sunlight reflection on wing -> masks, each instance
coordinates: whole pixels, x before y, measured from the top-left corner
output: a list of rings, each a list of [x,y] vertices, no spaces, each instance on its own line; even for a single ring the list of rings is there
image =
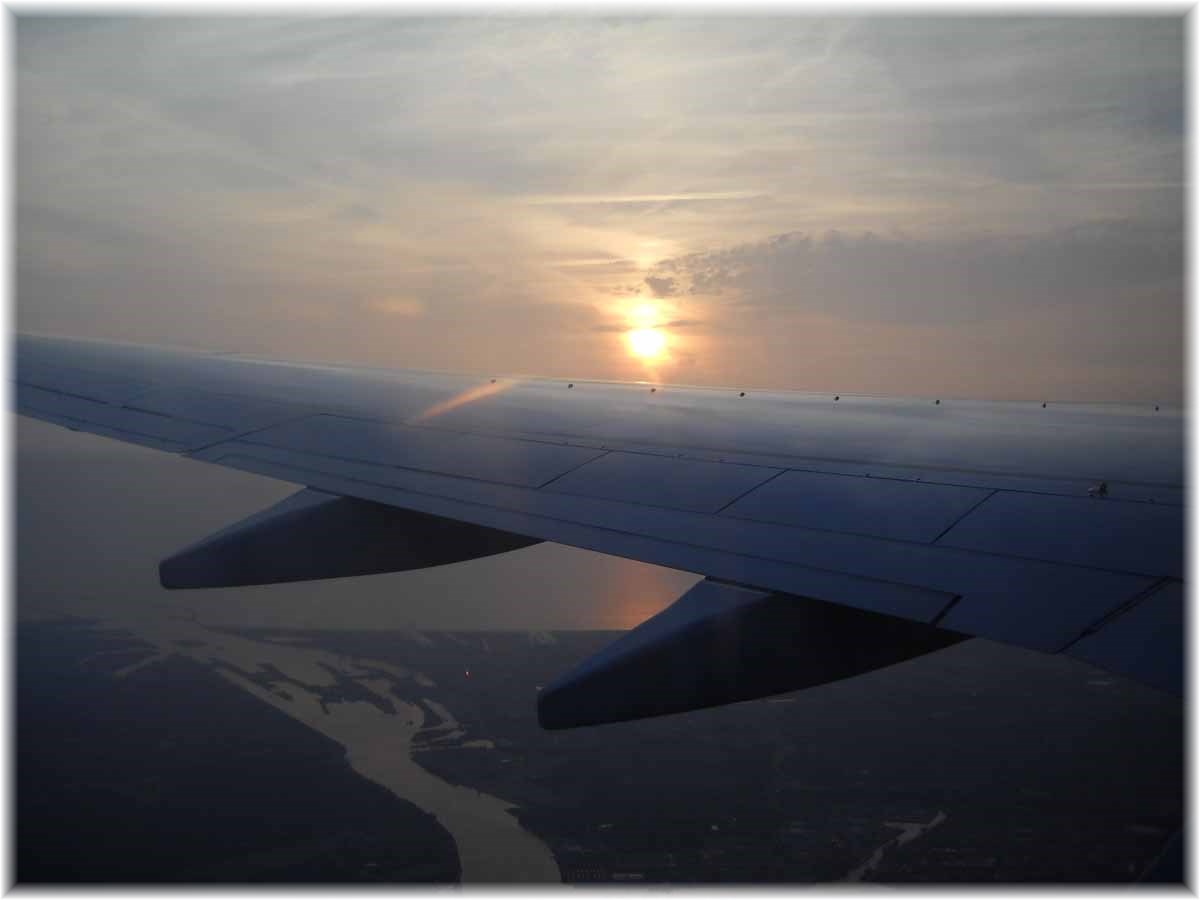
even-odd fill
[[[469,388],[452,397],[435,404],[414,417],[411,422],[416,423],[423,422],[457,408],[497,394],[516,386],[519,382],[515,379],[499,379]]]

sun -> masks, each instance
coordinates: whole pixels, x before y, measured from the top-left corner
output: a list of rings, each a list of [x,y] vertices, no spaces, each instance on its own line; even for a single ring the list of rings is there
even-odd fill
[[[627,339],[629,350],[633,356],[646,360],[651,360],[659,358],[665,349],[666,341],[665,335],[659,330],[655,328],[638,328],[628,332]]]

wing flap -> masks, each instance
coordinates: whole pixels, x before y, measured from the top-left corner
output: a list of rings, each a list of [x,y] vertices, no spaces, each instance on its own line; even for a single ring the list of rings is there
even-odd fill
[[[746,493],[781,474],[782,469],[664,457],[655,455],[615,451],[573,470],[554,482],[552,491],[702,513],[717,513]]]
[[[770,482],[749,492],[726,510],[724,515],[758,521],[860,534],[921,543],[931,543],[962,516],[989,496],[989,491],[976,488],[863,476],[794,471],[787,471]]]
[[[233,454],[217,449],[205,451],[201,458],[237,469],[315,487],[336,494],[358,497],[551,541],[749,584],[766,584],[778,590],[829,600],[930,622],[953,600],[953,594],[737,552],[716,541],[697,543],[685,541],[679,529],[688,525],[683,513],[639,507],[640,525],[624,521],[622,504],[519,489],[402,470],[339,461],[335,467],[321,457],[243,445]],[[731,522],[730,537],[740,530]],[[586,502],[587,510],[576,509]]]
[[[768,524],[488,483],[233,442],[208,450],[200,457],[270,476],[493,527],[789,593],[816,597],[928,623],[946,611],[952,598],[961,597],[943,622],[949,628],[1049,651],[1062,647],[1088,626],[1148,586],[1151,579],[1107,571],[860,536]]]
[[[46,364],[23,360],[19,364],[17,384],[53,393],[67,395],[104,404],[121,404],[147,391],[151,386],[149,382],[105,374],[69,366]]]
[[[1094,497],[1084,498],[1051,496],[1002,491],[991,496],[957,523],[938,541],[939,545],[1156,576],[1183,577],[1183,507]]]
[[[286,403],[174,387],[150,390],[122,404],[126,409],[151,414],[177,422],[205,425],[221,430],[221,440],[263,429],[290,420],[313,414],[314,410],[301,404]]]
[[[510,485],[535,487],[554,479],[603,454],[601,450],[525,440],[468,434],[426,427],[402,425],[342,417],[322,415],[290,422],[258,432],[249,439],[250,443],[337,459],[434,473]]]
[[[18,411],[35,418],[40,418],[80,430],[91,431],[118,439],[176,452],[217,442],[234,435],[229,429],[187,421],[26,385],[18,384],[15,391]]]

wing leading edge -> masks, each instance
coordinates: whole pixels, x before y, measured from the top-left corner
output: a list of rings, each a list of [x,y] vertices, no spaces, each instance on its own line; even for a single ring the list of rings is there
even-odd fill
[[[550,540],[710,576],[671,608],[568,676],[541,700],[547,725],[614,720],[742,699],[855,674],[973,635],[1070,655],[1174,693],[1183,692],[1183,414],[1151,408],[907,400],[673,387],[462,376],[309,365],[99,342],[19,336],[14,397],[22,415],[308,486],[309,490],[164,562],[163,584],[185,587],[298,580],[440,564]],[[638,705],[599,700],[666,666],[693,673],[688,684]],[[290,547],[313,547],[301,563]]]

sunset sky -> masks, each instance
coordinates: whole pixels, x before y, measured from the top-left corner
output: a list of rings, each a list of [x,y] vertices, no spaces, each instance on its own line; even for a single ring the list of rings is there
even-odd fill
[[[386,366],[912,394],[1178,402],[1183,394],[1184,24],[1182,19],[690,17],[540,17],[515,12],[491,17],[19,19],[17,26],[17,326],[24,330],[192,345]],[[629,330],[654,330],[650,359],[631,353]]]
[[[1181,403],[1184,391],[1184,21],[1180,18],[995,18],[538,16],[513,12],[443,18],[17,18],[16,32],[17,329],[396,367],[917,395]],[[111,610],[113,603],[195,608],[211,621],[350,627],[631,627],[694,582],[694,576],[550,545],[445,569],[311,585],[180,594],[157,587],[157,559],[288,494],[281,484],[19,419],[16,434],[17,574],[21,609]]]

